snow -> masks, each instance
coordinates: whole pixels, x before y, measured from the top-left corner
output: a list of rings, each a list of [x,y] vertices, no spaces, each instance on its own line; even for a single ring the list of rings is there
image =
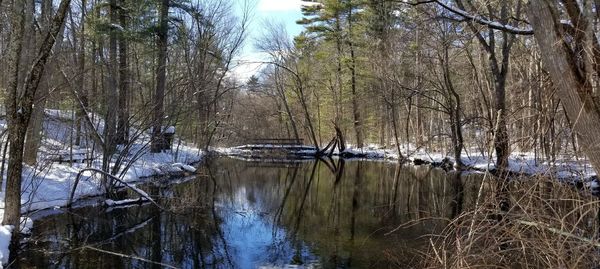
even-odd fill
[[[9,253],[9,246],[11,238],[13,227],[9,225],[0,226],[0,269],[3,268],[3,265],[8,263]]]
[[[561,156],[556,161],[552,162],[536,160],[535,154],[530,152],[522,152],[514,151],[509,158],[509,171],[531,175],[551,176],[563,180],[588,180],[596,175],[590,164],[585,160],[576,158],[570,155]],[[393,161],[398,160],[400,155],[396,149],[389,149],[375,144],[371,144],[362,148],[358,148],[353,145],[348,145],[346,149],[341,154],[336,148],[333,155],[342,155],[346,153],[351,156],[358,156],[362,158],[377,159],[383,159]],[[421,160],[430,163],[441,163],[446,160],[456,163],[454,157],[448,152],[444,153],[438,152],[430,152],[422,148],[417,149],[416,145],[402,145],[400,148],[403,156],[413,163],[417,160]],[[481,152],[474,148],[468,149],[461,156],[461,160],[464,165],[482,171],[491,170],[495,169],[495,163],[496,159],[493,153],[491,157],[480,153]],[[251,144],[247,145],[225,148],[212,148],[209,150],[228,156],[252,156],[253,152],[252,148],[280,148],[280,145],[269,145],[271,144],[259,145]],[[308,155],[316,153],[316,150],[303,149],[294,151]],[[286,149],[294,149],[307,148],[312,146],[292,145],[294,146],[285,146]]]
[[[530,27],[523,29],[507,24],[503,24],[496,21],[493,21],[479,15],[474,15],[453,5],[445,4],[441,1],[434,1],[439,5],[451,12],[463,17],[484,25],[488,25],[492,28],[502,30],[506,30],[516,34],[523,34],[528,35],[533,34],[533,29]]]
[[[29,233],[33,223],[27,214],[37,210],[64,207],[67,203],[77,175],[81,169],[88,168],[100,169],[102,165],[98,151],[92,154],[90,150],[93,141],[84,140],[81,147],[69,148],[74,132],[72,122],[75,113],[71,111],[57,110],[46,110],[43,129],[46,135],[39,150],[38,167],[24,166],[22,190],[22,211],[25,215],[19,232]],[[173,150],[159,153],[149,153],[150,133],[141,133],[137,141],[130,147],[118,146],[116,156],[122,157],[123,167],[128,169],[119,171],[117,176],[130,186],[140,192],[143,197],[150,199],[148,195],[136,188],[133,184],[151,177],[177,174],[194,173],[197,169],[190,165],[200,161],[204,153],[198,149],[175,138]],[[534,175],[550,175],[562,179],[577,178],[581,179],[593,177],[595,173],[587,161],[565,156],[553,162],[539,162],[533,153],[523,152],[514,152],[509,159],[509,170]],[[314,146],[260,144],[262,145],[249,145],[227,148],[214,148],[210,150],[226,155],[243,157],[253,152],[252,148],[275,149],[291,149],[309,157],[317,151]],[[399,160],[400,153],[393,149],[387,149],[376,144],[372,144],[362,148],[358,148],[351,145],[343,152],[372,159]],[[81,175],[74,197],[75,201],[88,197],[98,196],[103,193],[100,182],[100,177],[91,172],[86,172]],[[406,156],[412,161],[419,159],[431,162],[442,162],[445,158],[455,162],[447,153],[431,152],[424,149],[417,149],[413,144],[400,147],[402,156]],[[475,149],[467,149],[460,159],[468,166],[485,170],[494,169],[495,158],[483,155]],[[0,262],[5,264],[9,256],[8,247],[13,229],[9,226],[0,226]],[[99,116],[90,113],[98,132],[102,132],[104,123]],[[56,163],[52,158],[57,156],[64,160],[87,160],[87,163]],[[128,200],[117,201],[108,200],[104,202],[111,207],[133,202]],[[0,192],[0,222],[3,215],[4,202],[4,192]],[[589,188],[599,188],[600,184],[594,180],[584,182]],[[0,130],[6,129],[6,122],[0,119]],[[165,131],[174,131],[175,127],[169,126]],[[140,132],[133,128],[131,132]],[[342,154],[336,150],[334,154]],[[111,161],[116,162],[116,157]]]
[[[163,132],[167,134],[174,134],[175,132],[175,127],[173,126],[169,126],[165,128],[164,128]]]
[[[125,205],[131,204],[144,202],[148,202],[149,200],[146,198],[140,198],[138,199],[131,199],[117,200],[117,201],[110,199],[105,200],[105,204],[110,207],[120,206]]]
[[[43,125],[44,134],[38,155],[38,165],[34,167],[25,165],[22,174],[22,206],[21,211],[24,216],[21,222],[21,233],[29,234],[34,221],[26,215],[38,210],[63,207],[67,205],[76,177],[80,170],[87,168],[102,169],[102,157],[96,145],[96,151],[91,153],[93,140],[83,139],[81,147],[69,146],[73,141],[71,137],[75,132],[72,121],[75,115],[74,111],[46,109]],[[130,147],[126,148],[122,145],[117,147],[117,152],[111,160],[111,168],[120,156],[123,163],[117,176],[122,180],[148,198],[147,194],[133,186],[133,183],[143,181],[156,176],[165,176],[187,172],[193,173],[197,170],[191,165],[200,161],[205,153],[175,137],[173,144],[173,150],[154,153],[149,152],[150,133],[139,133],[140,131],[132,128],[131,132],[139,134],[138,138]],[[82,173],[74,197],[74,201],[103,194],[99,176],[90,171]],[[12,227],[8,226],[0,226],[0,269],[6,263],[9,255],[8,246],[10,242]],[[90,113],[89,117],[93,120],[98,132],[102,132],[104,124],[98,115]],[[4,213],[4,192],[0,192],[0,222]],[[6,120],[0,120],[0,131],[6,129]],[[75,163],[57,163],[58,159],[65,161],[71,160],[80,161]],[[174,131],[175,127],[171,126],[166,129]],[[118,200],[113,203],[118,204]]]
[[[121,31],[125,31],[123,27],[121,25],[113,23],[110,23],[110,27],[117,30],[123,32]]]
[[[191,173],[195,173],[197,169],[192,166],[186,164],[180,163],[175,163],[171,166],[179,168]]]
[[[33,221],[31,218],[27,217],[22,217],[21,220],[20,228],[20,232],[23,234],[30,234],[33,227]]]

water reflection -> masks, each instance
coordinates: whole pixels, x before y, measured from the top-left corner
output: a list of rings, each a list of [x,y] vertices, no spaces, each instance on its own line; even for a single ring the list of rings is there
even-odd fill
[[[83,208],[42,218],[36,221],[31,239],[20,256],[22,267],[55,268],[161,268],[169,266],[180,268],[400,268],[415,266],[419,261],[419,252],[427,242],[423,236],[441,229],[449,219],[474,203],[480,180],[478,175],[462,176],[424,167],[403,167],[392,163],[361,161],[346,161],[310,162],[279,164],[253,163],[221,157],[203,167],[203,176],[180,184],[158,184],[146,186],[146,190],[154,196],[169,211],[162,211],[151,205],[105,210],[101,208]]]

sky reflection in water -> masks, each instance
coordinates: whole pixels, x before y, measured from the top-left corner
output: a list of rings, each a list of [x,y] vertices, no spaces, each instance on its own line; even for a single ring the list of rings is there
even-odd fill
[[[150,205],[107,210],[97,207],[75,209],[70,213],[52,215],[36,220],[33,234],[21,256],[21,267],[57,268],[164,268],[167,264],[178,268],[400,268],[414,266],[419,262],[418,250],[422,249],[426,242],[423,236],[443,227],[444,222],[433,218],[451,218],[471,203],[477,188],[476,177],[458,177],[424,167],[401,167],[391,163],[363,161],[347,161],[343,165],[337,160],[328,165],[321,162],[304,162],[294,165],[268,165],[223,158],[212,161],[202,169],[202,176],[180,184],[168,185],[150,185],[143,187],[153,195],[168,197],[159,201],[169,212],[162,212]],[[386,235],[400,225],[416,219],[429,219],[401,229]],[[125,258],[96,250],[125,254],[131,257]],[[141,260],[160,261],[161,265]]]

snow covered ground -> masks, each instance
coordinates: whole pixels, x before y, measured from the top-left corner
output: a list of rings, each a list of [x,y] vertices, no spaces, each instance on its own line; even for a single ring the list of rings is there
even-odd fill
[[[38,156],[38,163],[37,167],[25,166],[23,172],[22,195],[22,212],[24,216],[21,223],[21,232],[27,234],[33,222],[27,215],[37,210],[66,206],[76,177],[80,170],[84,168],[92,168],[101,169],[102,165],[101,156],[98,152],[92,154],[91,141],[84,141],[82,147],[69,148],[73,141],[71,135],[75,133],[72,124],[73,113],[67,111],[47,110],[44,122],[44,135]],[[112,160],[112,164],[119,160],[122,162],[121,169],[118,175],[122,180],[134,184],[155,176],[182,174],[195,172],[193,165],[201,160],[203,152],[176,139],[173,146],[173,150],[160,153],[149,153],[149,147],[150,135],[146,132],[140,132],[134,144],[130,148],[118,147],[118,152]],[[78,185],[74,196],[75,200],[99,195],[103,193],[98,175],[94,175],[90,172],[84,172]],[[0,226],[0,262],[5,265],[9,257],[8,247],[13,229],[9,226]],[[61,156],[63,160],[91,158],[88,162],[80,163],[56,162],[57,156]],[[0,222],[4,214],[4,190],[0,194]],[[96,119],[99,133],[102,129],[104,123]],[[0,120],[0,130],[6,129],[6,123]],[[4,180],[2,190],[7,186]]]
[[[596,175],[588,161],[584,159],[577,159],[572,156],[564,156],[553,162],[536,160],[534,153],[526,152],[513,152],[509,158],[509,169],[514,172],[532,175],[552,176],[561,179],[571,179],[588,180]],[[399,159],[398,150],[383,148],[375,144],[372,144],[362,148],[357,148],[351,145],[344,151],[351,155],[360,156],[364,158],[379,159],[385,159],[394,161]],[[413,150],[417,147],[411,145],[409,151],[403,145],[400,149],[404,157],[408,157],[408,160],[413,163],[420,161],[424,161],[428,163],[441,163],[446,159],[455,164],[455,160],[450,153],[428,152],[422,149],[418,150]],[[490,170],[495,169],[495,156],[490,157],[474,150],[470,150],[466,153],[462,154],[461,159],[466,166],[474,168],[478,170]],[[210,149],[223,155],[236,156],[242,156],[246,154],[250,154],[252,150],[247,150],[249,145],[235,147],[225,148],[213,148]],[[313,150],[304,153],[314,153],[317,151]],[[266,145],[262,145],[266,148],[274,146]],[[333,153],[340,154],[337,150]],[[256,147],[259,145],[250,145]]]

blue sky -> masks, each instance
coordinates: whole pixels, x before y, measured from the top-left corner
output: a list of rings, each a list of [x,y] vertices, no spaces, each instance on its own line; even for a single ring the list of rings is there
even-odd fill
[[[262,26],[265,21],[272,21],[284,24],[288,33],[290,34],[290,38],[298,34],[302,31],[303,27],[294,23],[299,19],[303,17],[300,10],[302,2],[301,0],[249,0],[254,2],[255,6],[253,10],[253,17],[252,22],[249,28],[249,35],[242,53],[240,57],[240,62],[257,61],[266,60],[264,55],[260,54],[255,48],[255,40],[261,36],[263,32]],[[233,70],[235,75],[243,82],[253,74],[260,68],[259,64],[253,63],[248,64],[241,64]],[[239,10],[245,0],[235,0]]]

